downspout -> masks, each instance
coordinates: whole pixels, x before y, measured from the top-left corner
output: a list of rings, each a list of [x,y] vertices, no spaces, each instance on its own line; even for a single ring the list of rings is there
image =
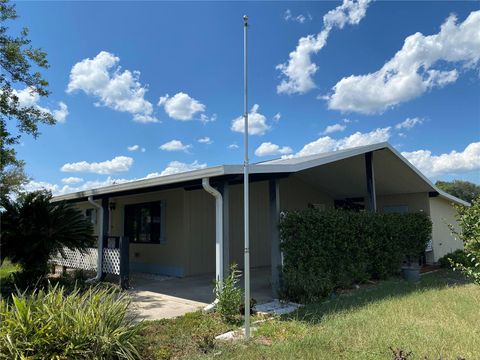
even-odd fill
[[[202,185],[205,191],[215,197],[216,210],[215,215],[216,230],[215,257],[216,275],[216,279],[221,289],[223,285],[223,199],[221,193],[210,185],[209,178],[202,178]],[[218,298],[211,304],[206,306],[204,309],[205,313],[213,310],[218,302]]]
[[[98,252],[97,259],[97,274],[95,278],[89,279],[86,281],[89,282],[99,281],[102,279],[103,271],[103,220],[104,214],[102,206],[93,201],[93,196],[88,196],[88,202],[94,206],[99,212],[98,227],[98,237],[97,248]]]

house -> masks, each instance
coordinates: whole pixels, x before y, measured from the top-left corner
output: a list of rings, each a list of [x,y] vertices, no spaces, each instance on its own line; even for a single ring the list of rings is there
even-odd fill
[[[221,278],[229,263],[236,262],[242,269],[244,252],[243,237],[243,165],[223,165],[193,171],[124,183],[55,197],[54,201],[64,200],[74,203],[90,217],[104,235],[104,244],[99,243],[99,249],[118,247],[120,238],[128,239],[129,266],[132,271],[156,273],[180,277],[211,273]],[[250,165],[250,267],[271,267],[273,288],[277,289],[281,259],[278,228],[279,212],[310,207],[321,209],[346,208],[384,212],[424,212],[430,215],[433,222],[432,240],[425,254],[426,263],[435,263],[442,256],[463,246],[451,236],[447,223],[455,223],[455,211],[452,204],[469,204],[440,190],[388,143],[379,143],[371,145],[302,157],[295,157],[262,162]]]

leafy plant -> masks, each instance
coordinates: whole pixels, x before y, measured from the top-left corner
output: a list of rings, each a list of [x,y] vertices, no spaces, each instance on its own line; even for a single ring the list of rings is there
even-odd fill
[[[406,256],[417,256],[424,251],[431,234],[431,221],[425,213],[395,214],[386,214],[338,210],[320,211],[313,209],[287,212],[280,222],[281,243],[284,259],[284,265],[282,269],[282,281],[281,296],[291,300],[305,302],[312,302],[330,294],[338,288],[343,288],[372,279],[383,279],[398,273]]]
[[[456,206],[457,213],[456,218],[459,229],[451,224],[449,226],[453,235],[460,239],[463,243],[466,256],[468,260],[464,263],[453,259],[450,262],[454,270],[460,271],[468,277],[472,279],[475,283],[480,284],[480,195],[472,203],[471,207],[460,206]]]
[[[133,323],[134,318],[126,312],[131,300],[128,296],[112,288],[108,289],[97,287],[89,289],[81,294],[78,290],[66,295],[62,287],[54,286],[46,291],[42,290],[35,292],[28,296],[24,294],[13,295],[10,302],[0,300],[0,317],[2,321],[0,328],[0,359],[140,359],[136,347],[139,340],[138,327]]]
[[[229,275],[225,278],[222,285],[217,279],[215,289],[215,294],[218,301],[217,306],[217,310],[227,322],[235,322],[238,318],[240,307],[242,303],[243,291],[238,285],[240,279],[241,273],[238,269],[235,263],[230,266]]]
[[[59,252],[62,253],[64,247],[83,250],[94,244],[93,229],[92,224],[84,218],[81,212],[66,202],[51,202],[51,194],[44,191],[28,193],[14,201],[5,198],[0,202],[0,206],[4,208],[2,215],[2,235],[0,245],[0,262],[7,258],[13,263],[21,265],[22,271],[18,281],[31,285],[45,278],[48,272],[48,262],[51,257]]]
[[[452,267],[452,263],[455,264],[459,263],[460,264],[467,266],[469,266],[473,265],[472,263],[467,256],[467,255],[464,250],[460,249],[458,249],[453,252],[445,255],[437,261],[441,267],[447,268],[451,268]]]

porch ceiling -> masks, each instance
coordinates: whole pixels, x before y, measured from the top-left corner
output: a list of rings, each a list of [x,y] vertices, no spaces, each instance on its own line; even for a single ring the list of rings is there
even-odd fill
[[[356,197],[364,197],[367,193],[366,175],[365,164],[365,156],[362,154],[356,156],[301,171],[292,176],[300,177],[304,181],[326,192],[336,199]],[[383,149],[374,152],[373,158],[376,192],[377,196],[399,194],[425,192],[435,191],[435,189],[426,182],[413,170],[392,152],[387,149]]]

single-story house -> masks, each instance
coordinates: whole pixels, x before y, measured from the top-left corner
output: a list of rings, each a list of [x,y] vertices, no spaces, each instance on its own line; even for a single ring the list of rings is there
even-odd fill
[[[230,263],[235,262],[242,268],[244,251],[243,182],[243,165],[222,165],[172,175],[156,177],[58,196],[53,200],[73,202],[89,216],[103,234],[104,241],[99,241],[99,248],[118,248],[119,238],[128,239],[130,271],[163,274],[180,277],[211,273],[220,278]],[[278,285],[278,269],[281,262],[278,227],[280,212],[311,207],[320,209],[345,208],[383,212],[424,212],[430,215],[433,222],[432,240],[425,254],[426,263],[433,264],[444,255],[462,247],[451,235],[446,223],[455,223],[455,210],[452,204],[469,204],[440,190],[388,143],[379,143],[371,145],[302,157],[292,157],[250,164],[250,267],[271,267],[273,288]]]

